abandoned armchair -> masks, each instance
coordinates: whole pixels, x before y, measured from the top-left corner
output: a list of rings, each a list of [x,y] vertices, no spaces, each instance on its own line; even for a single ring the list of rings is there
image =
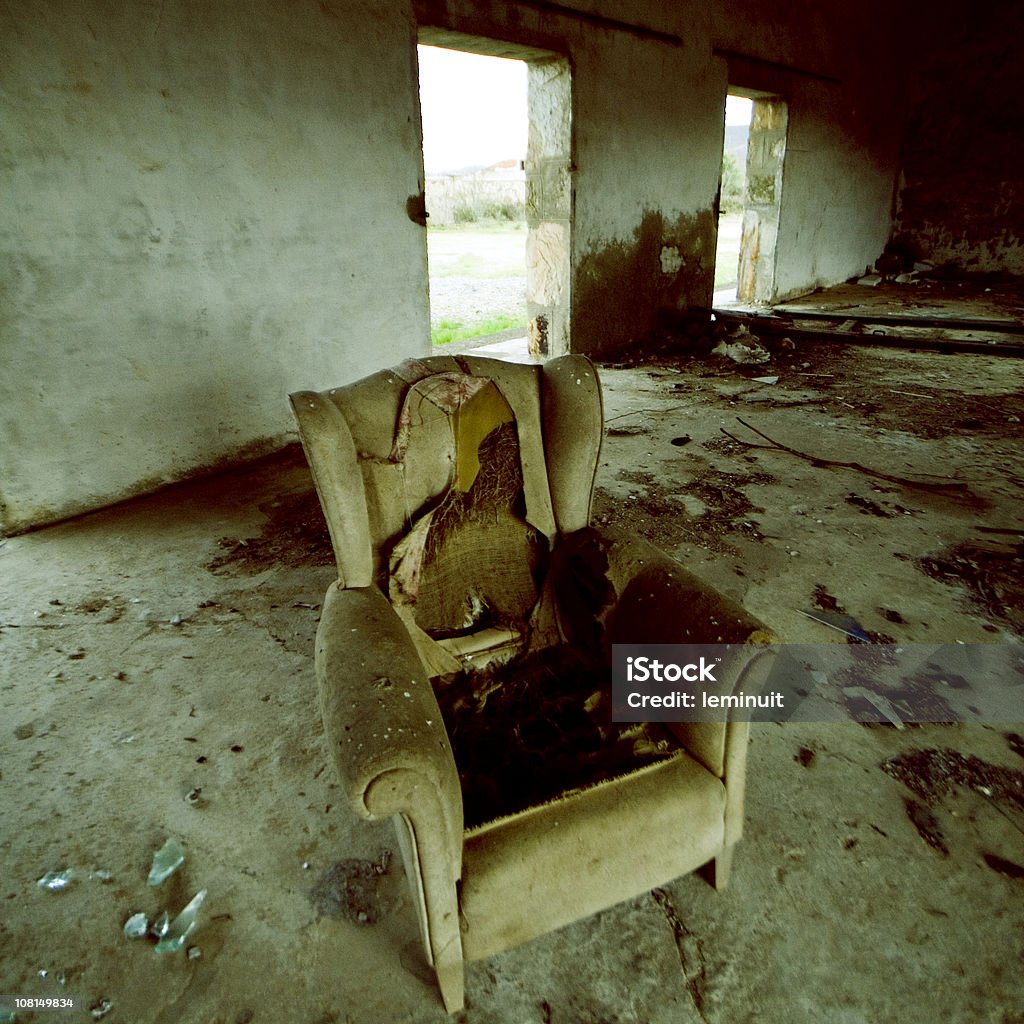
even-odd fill
[[[499,952],[707,865],[717,887],[723,887],[742,826],[748,725],[737,722],[661,726],[611,722],[610,663],[613,643],[746,643],[768,638],[757,621],[648,543],[588,523],[603,431],[602,397],[595,367],[583,356],[563,356],[538,367],[465,356],[416,359],[344,387],[290,396],[334,547],[340,577],[327,592],[317,637],[316,666],[325,731],[339,775],[356,810],[366,818],[394,817],[426,949],[449,1013],[464,1006],[463,962]],[[735,688],[756,686],[766,659],[741,653],[726,668]]]

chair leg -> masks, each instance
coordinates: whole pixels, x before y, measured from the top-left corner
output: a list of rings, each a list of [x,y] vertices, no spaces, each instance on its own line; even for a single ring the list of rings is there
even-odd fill
[[[438,984],[446,1011],[450,1014],[456,1013],[464,1008],[464,965],[461,959],[445,963],[438,963],[435,967]]]
[[[725,847],[708,865],[707,879],[714,888],[719,891],[725,890],[729,884],[735,848],[735,843]]]

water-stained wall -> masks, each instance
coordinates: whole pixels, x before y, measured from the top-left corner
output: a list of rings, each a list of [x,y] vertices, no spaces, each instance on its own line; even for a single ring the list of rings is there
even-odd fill
[[[119,4],[35,0],[0,7],[0,415],[0,528],[15,530],[115,500],[208,467],[267,450],[293,437],[288,390],[341,383],[427,348],[424,231],[409,219],[407,200],[422,190],[414,62],[415,29],[409,9],[385,0],[326,0],[318,4],[191,3]]]
[[[902,252],[960,271],[1024,273],[1024,83],[1020,53],[1024,22],[1024,6],[1010,3],[987,5],[982,8],[946,0],[930,7],[929,16],[914,25],[915,45],[906,56],[913,65],[895,236]]]

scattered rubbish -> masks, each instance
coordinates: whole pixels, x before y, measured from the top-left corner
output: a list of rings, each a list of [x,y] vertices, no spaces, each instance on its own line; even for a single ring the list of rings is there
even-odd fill
[[[355,923],[363,925],[378,923],[391,909],[393,901],[384,888],[382,881],[388,872],[392,852],[384,849],[378,862],[356,859],[347,859],[335,863],[320,876],[309,896],[321,916],[342,916]]]
[[[770,443],[763,445],[742,440],[720,427],[720,431],[728,438],[748,449],[783,451],[803,459],[820,468],[836,468],[851,469],[869,476],[910,487],[937,493],[954,494],[970,493],[967,484],[946,480],[935,482],[921,481],[888,474],[866,467],[859,463],[831,460],[809,454],[781,443],[751,425],[741,418],[737,417],[739,423]]]
[[[816,752],[812,749],[808,747],[800,747],[796,755],[794,755],[794,760],[798,761],[802,766],[806,768],[810,766],[816,756]]]
[[[240,744],[235,744],[230,747],[232,752],[238,753],[244,751],[244,746]]]
[[[780,379],[778,375],[774,375],[770,376],[764,376],[752,378],[753,382],[771,385],[776,384]]]
[[[680,447],[690,443],[692,439],[689,435],[683,435],[672,438],[670,443],[675,446]]]
[[[200,947],[196,946],[192,946],[187,948],[186,954],[188,959],[193,960],[201,958],[202,954]]]
[[[915,273],[911,272],[906,272],[899,274],[893,279],[895,284],[914,284],[918,283],[918,279]]]
[[[986,541],[975,543],[966,541],[933,555],[927,555],[917,560],[917,566],[929,576],[942,582],[966,589],[975,601],[988,611],[994,618],[1009,623],[1019,631],[1024,624],[1024,543]]]
[[[822,609],[800,610],[802,615],[838,631],[859,642],[870,643],[870,637],[865,629],[851,616]]]
[[[610,437],[615,437],[638,436],[650,433],[650,429],[643,425],[628,425],[621,427],[609,427],[606,434]]]
[[[83,648],[79,648],[74,651],[67,654],[68,660],[81,660],[85,658],[86,652]]]
[[[169,838],[165,843],[154,855],[151,869],[148,878],[148,885],[153,886],[159,885],[179,868],[184,861],[184,852],[179,842],[175,839]]]
[[[881,613],[886,620],[892,623],[899,624],[907,624],[907,620],[902,615],[899,611],[893,609],[881,608]]]
[[[126,937],[131,938],[140,938],[145,937],[149,929],[149,924],[147,915],[141,911],[130,916],[123,926],[123,931]]]
[[[109,1013],[113,1006],[112,1002],[108,999],[102,998],[90,1007],[90,1012],[92,1017],[97,1020],[101,1019]]]
[[[859,285],[870,287],[877,287],[882,281],[881,275],[875,274],[871,274],[860,278],[855,282]]]
[[[157,952],[174,952],[182,948],[188,935],[195,929],[198,912],[207,896],[207,889],[199,891],[171,923],[160,939],[155,948]]]
[[[1024,772],[989,763],[973,755],[967,756],[950,749],[927,748],[913,751],[885,760],[880,766],[883,772],[897,779],[919,798],[927,802],[932,802],[953,791],[959,786],[981,793],[983,788],[992,792],[989,799],[1010,804],[1017,809],[1024,810]]]
[[[839,603],[837,598],[829,593],[823,584],[816,584],[813,591],[813,598],[815,606],[821,610],[839,613],[844,613],[845,609]]]
[[[170,925],[170,913],[164,910],[159,917],[154,920],[150,929],[150,935],[158,939],[162,939],[168,932]]]
[[[987,865],[993,870],[1010,878],[1020,879],[1024,879],[1024,867],[997,855],[986,852],[983,857]]]
[[[877,503],[870,499],[851,492],[845,498],[846,503],[858,508],[861,513],[867,515],[872,515],[879,518],[892,518],[895,514],[889,512]]]
[[[46,890],[55,892],[67,889],[75,877],[73,869],[68,868],[55,872],[48,872],[36,882],[38,887]]]
[[[905,724],[892,703],[882,695],[863,687],[854,686],[852,687],[844,687],[842,691],[845,697],[865,700],[871,705],[893,725],[900,730],[905,729]]]
[[[201,787],[195,787],[186,794],[186,801],[192,806],[198,806],[203,802],[201,795],[202,790]]]
[[[769,362],[771,357],[769,352],[760,344],[759,339],[748,331],[742,324],[733,334],[731,342],[723,340],[712,350],[712,354],[728,358],[739,365],[759,365]]]
[[[112,878],[112,874],[109,870],[103,869],[98,869],[92,873],[91,877],[92,877],[98,880],[102,883],[108,883]]]
[[[179,614],[175,614],[170,618],[169,622],[171,625],[178,626],[182,625],[184,621],[183,617]]]

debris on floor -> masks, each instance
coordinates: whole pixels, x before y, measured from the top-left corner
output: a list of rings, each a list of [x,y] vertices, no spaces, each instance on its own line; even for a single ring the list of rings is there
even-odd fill
[[[69,868],[54,872],[48,872],[37,881],[37,886],[45,890],[53,892],[58,892],[66,890],[75,878],[75,874],[74,870]]]
[[[123,931],[126,937],[131,938],[141,938],[145,937],[149,929],[149,925],[148,916],[143,912],[137,912],[129,917],[123,927]]]
[[[195,895],[162,933],[155,948],[157,952],[175,952],[182,948],[187,938],[195,929],[199,910],[203,904],[207,895],[207,889],[202,889]]]
[[[245,539],[224,537],[217,542],[225,550],[208,564],[210,571],[230,569],[249,574],[280,566],[317,566],[334,564],[334,555],[327,526],[316,491],[311,487],[300,493],[283,495],[261,507],[268,517],[260,537]]]
[[[996,618],[1006,622],[1018,630],[1024,629],[1024,541],[1018,539],[1004,543],[965,541],[919,559],[917,564],[928,576],[950,585],[965,588],[975,602]]]
[[[384,850],[377,862],[361,859],[346,859],[335,863],[320,875],[309,896],[319,916],[340,916],[359,925],[375,925],[394,909],[396,901],[393,881],[389,879],[389,869],[392,855],[390,850]]]
[[[922,801],[932,803],[959,788],[976,791],[987,797],[1024,812],[1024,772],[991,764],[973,755],[968,756],[951,749],[926,748],[895,756],[882,762],[881,767],[884,772],[897,779]]]
[[[745,325],[741,325],[729,335],[728,341],[724,339],[712,350],[712,354],[727,358],[740,366],[761,365],[770,361],[771,353],[760,343],[760,339],[751,333]]]
[[[184,862],[185,858],[184,851],[179,842],[173,838],[169,838],[154,855],[147,882],[148,886],[158,886],[175,872]]]

